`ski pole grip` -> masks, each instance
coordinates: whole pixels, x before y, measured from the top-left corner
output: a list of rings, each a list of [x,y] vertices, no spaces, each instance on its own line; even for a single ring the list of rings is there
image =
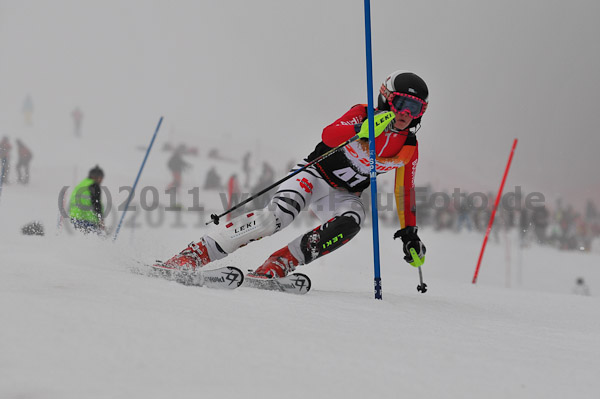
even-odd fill
[[[417,254],[415,249],[411,247],[409,251],[412,257],[413,261],[411,264],[411,265],[415,267],[419,267],[423,265],[423,261],[421,260]]]

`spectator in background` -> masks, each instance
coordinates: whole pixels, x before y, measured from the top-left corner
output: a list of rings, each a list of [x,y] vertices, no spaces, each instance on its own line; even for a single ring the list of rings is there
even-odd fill
[[[263,168],[261,174],[261,180],[263,181],[264,185],[265,186],[269,185],[275,182],[275,173],[273,167],[267,162],[263,162]]]
[[[531,224],[531,214],[528,208],[523,208],[520,213],[519,224],[520,231],[519,232],[520,243],[521,247],[526,247],[529,243],[528,239],[527,239]]]
[[[24,117],[24,121],[26,126],[33,126],[33,113],[34,109],[33,102],[31,95],[28,94],[25,99],[23,103],[23,107],[22,109]]]
[[[3,183],[9,183],[8,179],[9,175],[10,163],[10,154],[12,147],[9,140],[7,136],[4,136],[0,143],[0,172]]]
[[[26,146],[25,146],[21,140],[17,139],[16,141],[17,145],[17,152],[18,156],[17,160],[16,169],[18,178],[18,182],[24,184],[28,184],[30,175],[30,167],[29,165],[32,158],[32,153],[30,149]]]
[[[239,183],[236,174],[233,174],[228,181],[228,199],[227,210],[235,206],[241,202],[241,192]],[[232,217],[235,217],[242,213],[244,207],[242,206],[241,208],[228,214],[226,220],[230,221]]]
[[[244,187],[248,189],[250,182],[251,169],[250,162],[251,154],[248,150],[243,157],[242,163],[242,167],[245,179],[244,182]]]
[[[213,159],[221,159],[221,156],[218,149],[216,148],[211,148],[208,153],[208,158]]]
[[[275,174],[274,170],[269,163],[263,162],[261,174],[259,180],[256,185],[251,189],[252,193],[256,194],[262,190],[275,182]],[[269,194],[259,197],[255,198],[252,202],[254,208],[259,209],[264,208],[270,201],[270,195]]]
[[[573,294],[585,296],[590,296],[590,292],[589,288],[582,277],[580,277],[576,279],[576,283],[572,291],[574,293]]]
[[[456,229],[458,233],[462,230],[463,224],[469,232],[472,230],[471,207],[466,198],[464,198],[460,201],[457,212],[457,220]]]
[[[547,230],[549,226],[550,222],[550,216],[548,211],[545,205],[540,205],[533,208],[531,217],[537,241],[540,244],[546,244],[547,240]]]
[[[82,133],[82,124],[83,114],[81,110],[77,105],[73,111],[72,111],[71,115],[73,119],[74,125],[74,135],[77,137],[81,137]]]
[[[169,185],[167,186],[167,190],[174,189],[177,191],[181,187],[182,181],[182,172],[186,169],[192,166],[182,158],[185,151],[185,145],[181,144],[175,149],[167,164],[167,165],[172,174],[173,179]]]
[[[207,174],[204,185],[204,189],[207,190],[218,190],[222,188],[221,178],[218,174],[215,167],[211,167],[207,173]]]

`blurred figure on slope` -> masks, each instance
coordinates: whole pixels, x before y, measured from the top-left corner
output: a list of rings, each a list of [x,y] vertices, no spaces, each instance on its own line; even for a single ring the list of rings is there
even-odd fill
[[[156,265],[161,268],[192,270],[224,257],[251,242],[276,233],[288,226],[298,217],[301,211],[310,208],[323,223],[295,239],[274,253],[250,275],[262,279],[284,277],[298,266],[307,264],[345,245],[358,233],[365,218],[365,208],[360,194],[370,186],[368,110],[366,104],[353,105],[345,114],[323,129],[321,140],[313,151],[290,172],[300,171],[281,185],[267,206],[252,212],[246,212],[227,223],[221,223],[201,238],[167,261]],[[425,248],[417,233],[414,194],[414,179],[418,156],[417,132],[428,103],[428,87],[419,76],[409,72],[397,71],[387,77],[381,87],[374,119],[377,174],[395,171],[396,181],[394,189],[400,228],[393,237],[402,239],[405,261],[417,265],[410,253],[411,248],[424,261]],[[304,168],[310,162],[348,141],[350,142],[316,163]],[[269,182],[275,179],[270,173]]]
[[[531,215],[532,222],[537,243],[543,245],[547,244],[548,240],[547,234],[550,223],[550,215],[548,210],[545,205],[541,205],[533,207]]]
[[[457,217],[456,228],[457,232],[461,232],[464,225],[469,233],[472,229],[472,225],[471,214],[472,208],[468,202],[466,198],[459,202],[457,212]]]
[[[573,294],[585,296],[590,296],[590,292],[589,288],[582,277],[580,277],[576,279],[575,285],[572,290]]]
[[[82,126],[83,114],[81,110],[77,105],[74,110],[71,112],[71,116],[73,120],[74,132],[75,137],[81,137],[82,133]]]
[[[33,113],[34,109],[33,102],[31,95],[28,94],[25,99],[23,103],[22,112],[23,112],[24,120],[26,126],[33,126]]]
[[[242,161],[242,168],[244,175],[245,179],[244,180],[244,188],[249,188],[251,172],[251,166],[250,164],[251,152],[249,151],[244,154]]]
[[[591,222],[597,219],[600,215],[597,209],[595,202],[591,200],[586,201],[585,215],[586,219],[590,222]]]
[[[183,155],[186,149],[185,145],[180,144],[174,151],[167,164],[168,168],[172,174],[172,180],[167,187],[167,190],[176,190],[176,194],[178,192],[182,184],[182,172],[186,169],[190,167],[191,165],[183,159]]]
[[[208,171],[205,180],[203,188],[206,190],[219,190],[223,188],[220,175],[217,172],[216,167],[212,166]]]
[[[235,206],[241,202],[241,195],[242,195],[238,179],[236,174],[234,174],[229,178],[227,187],[228,193],[228,200],[227,209],[231,208]],[[228,214],[226,218],[228,222],[234,217],[238,216],[239,214],[243,212],[243,207]]]
[[[275,173],[273,167],[267,162],[263,162],[262,169],[258,182],[254,186],[251,190],[252,193],[258,193],[263,189],[271,185],[275,182]],[[268,195],[257,197],[252,201],[252,205],[257,209],[260,208],[264,208],[270,201],[269,195],[273,195],[273,191],[266,194]]]
[[[9,183],[8,179],[10,167],[10,154],[12,147],[9,140],[7,136],[4,136],[0,142],[0,177],[5,185]]]
[[[32,157],[32,152],[21,140],[17,139],[16,141],[17,145],[17,153],[18,157],[17,159],[16,170],[18,178],[18,182],[22,184],[28,184],[30,175],[30,164]]]
[[[97,165],[89,171],[88,177],[81,181],[74,189],[71,195],[69,212],[72,225],[78,230],[86,234],[93,233],[101,235],[105,232],[104,219],[104,209],[101,199],[101,184],[104,178],[104,171]]]

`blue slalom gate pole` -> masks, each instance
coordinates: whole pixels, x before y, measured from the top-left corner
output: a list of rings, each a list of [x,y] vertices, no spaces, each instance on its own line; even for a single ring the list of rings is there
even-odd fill
[[[163,120],[163,117],[161,116],[158,123],[155,131],[140,168],[134,183],[132,189],[129,194],[124,211],[120,220],[114,236],[113,241],[116,241],[122,224],[124,219],[130,203],[134,195],[135,190],[148,157],[151,150],[154,142]]]
[[[374,130],[373,82],[372,75],[372,56],[371,33],[370,0],[364,0],[366,57],[367,75],[368,120],[369,130],[370,168],[371,204],[372,214],[373,236],[374,272],[374,289],[375,299],[382,299],[382,288],[380,270],[380,260],[379,239],[378,222],[376,168],[376,156]]]

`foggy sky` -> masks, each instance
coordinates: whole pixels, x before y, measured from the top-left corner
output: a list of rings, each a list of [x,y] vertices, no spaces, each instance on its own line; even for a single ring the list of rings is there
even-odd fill
[[[354,104],[366,102],[363,2],[342,0],[314,1],[176,1],[172,2],[122,1],[0,1],[0,135],[16,136],[23,133],[21,106],[28,92],[34,100],[36,126],[43,126],[58,139],[70,139],[70,112],[77,104],[84,112],[86,134],[98,135],[122,144],[146,144],[160,115],[164,115],[166,132],[172,140],[207,145],[217,136],[238,144],[232,151],[236,157],[246,149],[262,148],[259,155],[280,163],[306,156],[320,139],[321,130]],[[403,2],[384,0],[372,2],[374,84],[377,89],[387,74],[398,69],[412,70],[424,78],[430,87],[430,104],[419,133],[420,157],[416,184],[431,182],[436,186],[469,190],[496,190],[514,138],[520,139],[507,187],[522,186],[525,191],[537,191],[579,202],[593,196],[600,201],[599,160],[600,85],[599,2],[578,0],[567,2],[540,0],[485,2],[472,0]]]

